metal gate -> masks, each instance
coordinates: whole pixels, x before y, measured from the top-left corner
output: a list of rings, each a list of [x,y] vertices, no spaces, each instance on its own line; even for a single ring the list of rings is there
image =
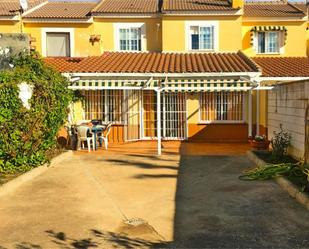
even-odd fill
[[[187,119],[186,94],[179,92],[162,92],[161,109],[161,129],[162,139],[171,140],[183,140],[187,138]]]

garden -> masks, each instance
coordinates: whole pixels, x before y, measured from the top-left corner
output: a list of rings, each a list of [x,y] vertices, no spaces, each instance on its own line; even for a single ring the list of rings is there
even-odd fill
[[[61,152],[61,148],[57,145],[57,135],[59,130],[64,124],[67,118],[67,108],[72,99],[72,93],[68,88],[69,81],[59,73],[45,64],[39,55],[35,53],[22,52],[17,55],[10,55],[10,49],[0,49],[0,184],[5,182],[33,168],[46,163],[53,157]]]
[[[253,168],[254,169],[245,170],[240,177],[241,180],[266,180],[273,179],[277,177],[283,177],[291,182],[302,192],[309,193],[309,165],[304,161],[299,161],[295,159],[288,155],[288,149],[291,143],[291,135],[287,132],[283,130],[282,125],[279,132],[274,132],[273,138],[268,142],[265,136],[256,136],[254,140],[253,147],[260,149],[256,150],[253,150],[253,154],[261,160],[265,162],[265,165]],[[268,151],[268,145],[270,144],[271,149]]]

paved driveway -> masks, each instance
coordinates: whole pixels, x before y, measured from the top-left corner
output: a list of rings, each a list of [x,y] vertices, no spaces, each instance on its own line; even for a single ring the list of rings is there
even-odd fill
[[[0,248],[138,248],[155,246],[159,247],[248,248],[298,248],[309,247],[309,212],[292,200],[274,182],[242,182],[237,179],[241,170],[252,165],[244,156],[181,156],[171,154],[158,158],[145,155],[104,155],[87,153],[75,155],[53,167],[15,191],[0,198]]]

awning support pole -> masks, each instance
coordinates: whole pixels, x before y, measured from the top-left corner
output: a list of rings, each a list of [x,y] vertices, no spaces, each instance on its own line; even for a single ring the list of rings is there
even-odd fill
[[[260,98],[259,100],[260,96],[259,91],[256,91],[256,134],[259,135],[260,135],[259,119],[260,117]]]
[[[158,89],[157,91],[156,89],[157,95],[157,153],[159,157],[161,154],[161,104],[160,93],[160,89]]]
[[[249,98],[248,109],[248,120],[249,118],[248,123],[248,137],[251,138],[252,136],[252,91],[248,91]]]

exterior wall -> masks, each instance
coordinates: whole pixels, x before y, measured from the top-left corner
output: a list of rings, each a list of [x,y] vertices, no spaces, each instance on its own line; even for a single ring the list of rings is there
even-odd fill
[[[93,24],[89,24],[85,23],[81,24],[71,24],[39,23],[24,23],[24,31],[29,34],[36,39],[36,42],[32,45],[36,46],[36,50],[42,55],[42,46],[46,46],[46,44],[42,44],[42,28],[70,28],[74,29],[74,41],[70,41],[74,43],[74,52],[73,50],[74,57],[79,57],[97,55],[101,55],[100,48],[100,43],[97,42],[93,44],[89,41],[90,35],[94,35],[93,28]]]
[[[305,21],[297,22],[290,22],[243,22],[242,27],[242,51],[247,55],[251,57],[256,56],[307,56],[307,30],[306,32],[307,24]],[[255,26],[285,26],[287,29],[287,34],[286,43],[283,48],[283,53],[274,55],[266,54],[265,55],[257,54],[254,48],[251,44],[251,29]]]
[[[159,18],[142,18],[144,19],[138,18],[95,18],[94,27],[94,33],[97,35],[101,35],[101,53],[104,51],[116,51],[115,42],[116,44],[115,37],[115,28],[114,24],[121,23],[145,23],[146,31],[146,50],[152,52],[161,51],[162,47],[161,40],[162,42],[161,21]]]
[[[0,20],[0,29],[1,33],[19,33],[21,30],[20,22],[6,21],[4,21]]]
[[[198,93],[187,93],[187,113],[188,137],[189,141],[214,142],[248,142],[248,127],[247,123],[234,124],[230,123],[222,124],[203,124],[199,122],[199,97]]]
[[[199,17],[185,16],[163,16],[162,19],[162,50],[165,52],[182,52],[186,51],[186,21],[218,21],[219,31],[219,46],[218,51],[222,52],[226,52],[237,51],[241,49],[241,22],[242,18],[239,16],[227,16],[229,17],[221,16],[211,17],[203,16]]]
[[[273,131],[280,131],[280,125],[291,134],[292,138],[291,144],[290,153],[297,158],[303,158],[305,149],[305,116],[306,108],[309,104],[309,82],[295,82],[297,83],[292,83],[280,85],[274,90],[269,92],[268,97],[268,136],[271,138],[273,135]]]

